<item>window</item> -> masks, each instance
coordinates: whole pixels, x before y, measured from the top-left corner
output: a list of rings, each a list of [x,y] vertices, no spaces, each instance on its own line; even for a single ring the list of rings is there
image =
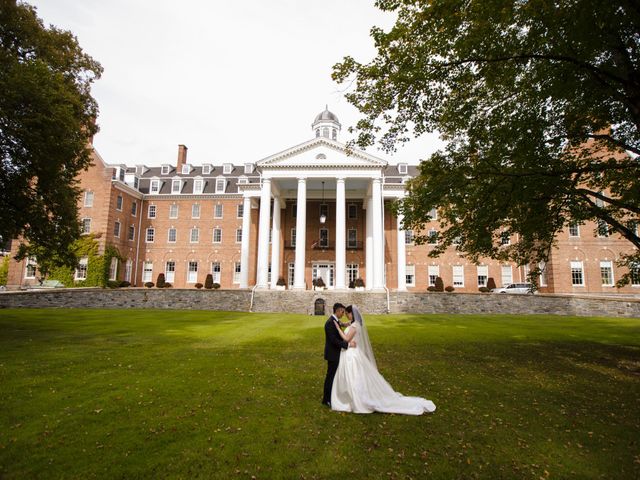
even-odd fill
[[[86,234],[90,233],[91,229],[91,218],[82,218],[81,234]]]
[[[196,218],[194,219],[200,218],[200,204],[193,204],[192,207],[192,218]]]
[[[177,229],[173,227],[168,229],[168,243],[175,243],[177,239]]]
[[[224,164],[223,167],[223,174],[231,174],[233,170],[233,165],[231,164]]]
[[[152,281],[153,271],[153,262],[149,261],[145,261],[143,265],[143,274],[142,279],[143,283],[150,282]]]
[[[25,278],[35,278],[36,274],[37,266],[36,258],[34,257],[28,257],[26,265]],[[86,274],[85,277],[86,279]]]
[[[294,284],[295,264],[293,263],[289,263],[288,266],[288,286],[291,288]]]
[[[245,163],[244,166],[244,172],[245,174],[249,174],[253,173],[253,164],[251,163]]]
[[[356,204],[349,204],[348,207],[348,219],[352,220],[353,219],[357,219],[357,213],[358,209]]]
[[[635,263],[631,265],[630,264],[630,269],[631,285],[634,286],[640,286],[640,264],[636,263]]]
[[[505,246],[506,245],[510,245],[510,233],[507,231],[502,231],[500,237],[500,239],[501,245]]]
[[[239,204],[238,206],[237,204],[237,217],[238,219],[243,218],[244,210],[244,206],[243,204]]]
[[[584,286],[583,262],[577,261],[571,261],[570,264],[571,272],[572,286]]]
[[[411,230],[405,230],[405,245],[412,245],[414,241],[413,239],[414,237],[413,231]]]
[[[213,279],[213,282],[220,284],[221,274],[221,266],[220,262],[215,261],[217,262],[212,262],[211,267],[211,271]]]
[[[171,283],[175,282],[175,261],[167,261],[165,265],[165,281]]]
[[[437,220],[438,218],[438,213],[436,208],[432,208],[429,212],[429,217],[430,215],[431,220]]]
[[[137,214],[137,202],[135,201],[132,202],[131,210],[131,214],[132,216],[136,216]]]
[[[329,246],[329,242],[328,238],[329,234],[328,229],[324,228],[321,228],[319,232],[320,237],[319,238],[319,246],[322,247],[326,248]]]
[[[347,285],[351,285],[351,282],[355,282],[356,279],[359,278],[359,265],[357,264],[347,264],[346,267],[347,281]]]
[[[320,137],[320,129],[316,129],[315,134],[316,132],[316,138]]]
[[[130,224],[128,231],[128,239],[129,241],[133,241],[135,237],[135,226],[131,225]]]
[[[191,170],[191,168],[189,164],[183,164],[182,166],[181,173],[184,174],[189,174]]]
[[[152,219],[157,217],[156,216],[157,209],[156,205],[149,205],[148,208],[148,218]]]
[[[169,174],[170,170],[170,166],[168,165],[162,165],[161,169],[161,173],[162,175],[166,175]]]
[[[223,205],[221,204],[216,204],[214,208],[214,218],[223,218]]]
[[[153,227],[149,227],[146,231],[146,243],[153,243],[154,241],[155,234],[155,230]]]
[[[216,182],[216,186],[215,193],[224,193],[226,188],[226,180],[224,179],[217,179]]]
[[[196,194],[201,194],[203,191],[203,181],[200,179],[196,179],[195,181],[194,179],[193,189],[193,193]]]
[[[439,266],[437,265],[429,265],[428,268],[428,286],[435,286],[437,278],[440,276],[439,270]]]
[[[207,175],[210,174],[211,170],[211,165],[203,165],[202,168],[202,173],[203,175]]]
[[[150,192],[151,194],[155,194],[159,193],[160,185],[160,181],[158,180],[152,180],[150,183]]]
[[[349,229],[347,233],[348,233],[347,240],[347,244],[348,248],[357,248],[357,230],[355,229]]]
[[[241,263],[239,262],[235,262],[234,265],[234,270],[233,283],[240,283],[241,269]]]
[[[199,229],[194,227],[190,231],[190,243],[198,243],[199,241]]]
[[[547,278],[546,263],[541,261],[538,265],[540,272],[539,282],[540,286],[547,286]]]
[[[179,209],[177,204],[171,204],[169,208],[169,218],[172,219],[177,219],[178,217],[178,213]]]
[[[454,265],[452,266],[453,276],[453,286],[456,287],[464,287],[464,266],[462,265]]]
[[[485,287],[487,286],[488,276],[488,266],[486,265],[478,265],[477,268],[477,281],[478,287]]]
[[[85,191],[84,200],[84,207],[93,207],[94,196],[94,192],[89,191]]]
[[[139,186],[139,179],[136,175],[136,177],[134,177],[134,188],[137,190]]]
[[[576,222],[572,222],[569,226],[569,236],[572,237],[579,237],[580,235],[579,226]]]
[[[512,271],[512,266],[510,265],[504,265],[501,267],[502,285],[503,287],[508,285],[513,282]]]
[[[401,174],[406,174],[407,172],[407,164],[401,163],[397,165],[398,169],[398,173]]]
[[[237,183],[240,184],[245,184],[249,183],[249,181],[247,177],[245,176],[240,176],[238,179]],[[240,189],[238,186],[238,191],[239,193]]]
[[[322,132],[322,136],[326,138],[329,138],[329,128],[327,127],[323,127]]]
[[[178,179],[176,179],[172,181],[172,193],[180,193],[181,189],[181,185],[182,181]]]
[[[189,261],[188,264],[188,268],[187,283],[195,283],[197,282],[198,272],[198,262],[196,261]]]
[[[614,286],[613,271],[613,266],[611,261],[601,261],[600,264],[601,280],[603,286]]]
[[[409,286],[415,286],[415,265],[406,265],[406,270],[405,274],[406,278],[406,285]]]
[[[297,229],[293,228],[291,230],[291,247],[295,247],[296,245],[296,230]]]
[[[114,235],[117,239],[118,238],[120,237],[120,233],[121,223],[118,221],[116,221],[114,225]]]
[[[75,273],[75,277],[74,275],[75,280],[86,280],[87,276],[88,264],[88,257],[81,257],[76,268]]]
[[[438,243],[438,231],[435,229],[430,229],[428,232],[428,238],[427,243],[431,245],[434,245]]]
[[[114,281],[117,279],[118,265],[118,258],[116,257],[112,257],[109,269],[109,280]]]
[[[116,201],[116,210],[121,211],[122,211],[123,205],[123,197],[120,195],[118,195]]]
[[[597,233],[598,237],[608,237],[609,235],[609,227],[606,221],[599,219],[597,223]]]
[[[213,243],[221,243],[222,239],[222,232],[221,228],[214,228],[213,231]]]
[[[332,138],[333,140],[337,140],[337,130],[338,129],[334,128],[332,130]]]
[[[236,229],[236,243],[242,243],[242,229],[240,228],[238,229]]]
[[[124,280],[128,282],[131,282],[132,273],[133,261],[130,259],[128,259],[125,264],[125,267]]]

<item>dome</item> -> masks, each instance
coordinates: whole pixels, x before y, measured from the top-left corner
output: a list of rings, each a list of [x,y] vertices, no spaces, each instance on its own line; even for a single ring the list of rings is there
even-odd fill
[[[339,123],[339,121],[336,115],[329,111],[327,107],[326,107],[324,111],[320,113],[315,117],[314,124],[321,121],[333,121],[337,123]]]

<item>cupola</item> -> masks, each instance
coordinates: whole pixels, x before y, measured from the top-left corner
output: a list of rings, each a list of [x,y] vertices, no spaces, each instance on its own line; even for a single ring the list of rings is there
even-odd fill
[[[341,125],[336,115],[329,111],[327,105],[324,110],[316,116],[312,126],[315,133],[315,137],[322,137],[329,138],[333,140],[337,140],[338,134],[341,129]]]

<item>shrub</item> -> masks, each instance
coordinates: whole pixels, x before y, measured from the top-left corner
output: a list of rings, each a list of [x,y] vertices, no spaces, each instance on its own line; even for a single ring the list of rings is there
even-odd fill
[[[207,274],[205,281],[204,286],[205,289],[209,289],[213,288],[213,278],[212,274]]]
[[[120,287],[130,287],[131,285],[132,284],[128,281],[121,281],[120,283]]]
[[[436,287],[434,286],[429,286],[427,289],[427,291],[432,292],[436,292]]]
[[[198,289],[202,289],[203,288],[203,284],[201,283],[197,283],[193,286]]]
[[[482,286],[481,288],[480,286],[478,290],[483,293],[487,293],[490,292],[489,288],[485,286]]]
[[[215,281],[212,285],[212,287],[215,291],[216,290],[220,288],[220,284],[216,282]]]
[[[145,287],[150,288],[154,287],[154,283],[152,282],[146,282],[144,285]]]
[[[348,288],[352,289],[355,288],[355,283],[352,279],[349,283]]]
[[[156,285],[157,288],[165,288],[165,283],[166,285],[165,279],[165,277],[164,273],[159,273],[157,278]]]
[[[354,286],[357,287],[364,287],[365,285],[365,283],[363,279],[361,278],[357,278],[354,283]]]
[[[497,288],[497,286],[493,277],[489,277],[487,281],[486,289],[487,287],[489,290],[490,291],[496,288]]]
[[[107,287],[112,289],[119,288],[121,285],[121,283],[122,282],[109,280],[108,282],[107,280]]]
[[[450,293],[454,291],[456,289],[452,286],[448,286],[444,289],[445,291]]]
[[[165,288],[172,288],[172,284],[168,282],[166,282],[165,285],[164,289]]]
[[[442,278],[439,276],[437,276],[435,282],[435,291],[438,292],[443,292],[444,290],[444,284]]]
[[[316,283],[315,286],[318,287],[325,287],[325,284],[323,279],[321,278],[323,277],[320,277],[316,279]]]
[[[278,286],[286,286],[286,284],[285,280],[283,276],[280,276],[277,281],[276,284]]]

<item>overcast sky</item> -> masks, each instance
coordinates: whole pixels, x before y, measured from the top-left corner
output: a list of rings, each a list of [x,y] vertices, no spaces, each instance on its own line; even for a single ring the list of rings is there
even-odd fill
[[[107,163],[116,163],[156,165],[175,162],[178,144],[188,145],[188,161],[194,164],[232,162],[236,164],[256,161],[312,138],[311,122],[327,103],[343,125],[342,142],[351,138],[345,130],[357,120],[358,112],[346,102],[340,89],[330,78],[333,65],[349,54],[361,62],[371,59],[375,52],[368,30],[374,25],[389,29],[395,18],[376,9],[372,0],[230,0],[226,1],[186,0],[31,0],[44,22],[74,32],[83,49],[102,64],[105,74],[94,84],[93,93],[100,106],[99,132],[93,143]],[[434,135],[415,140],[392,156],[371,148],[367,150],[392,162],[402,161],[416,163],[441,145]]]

